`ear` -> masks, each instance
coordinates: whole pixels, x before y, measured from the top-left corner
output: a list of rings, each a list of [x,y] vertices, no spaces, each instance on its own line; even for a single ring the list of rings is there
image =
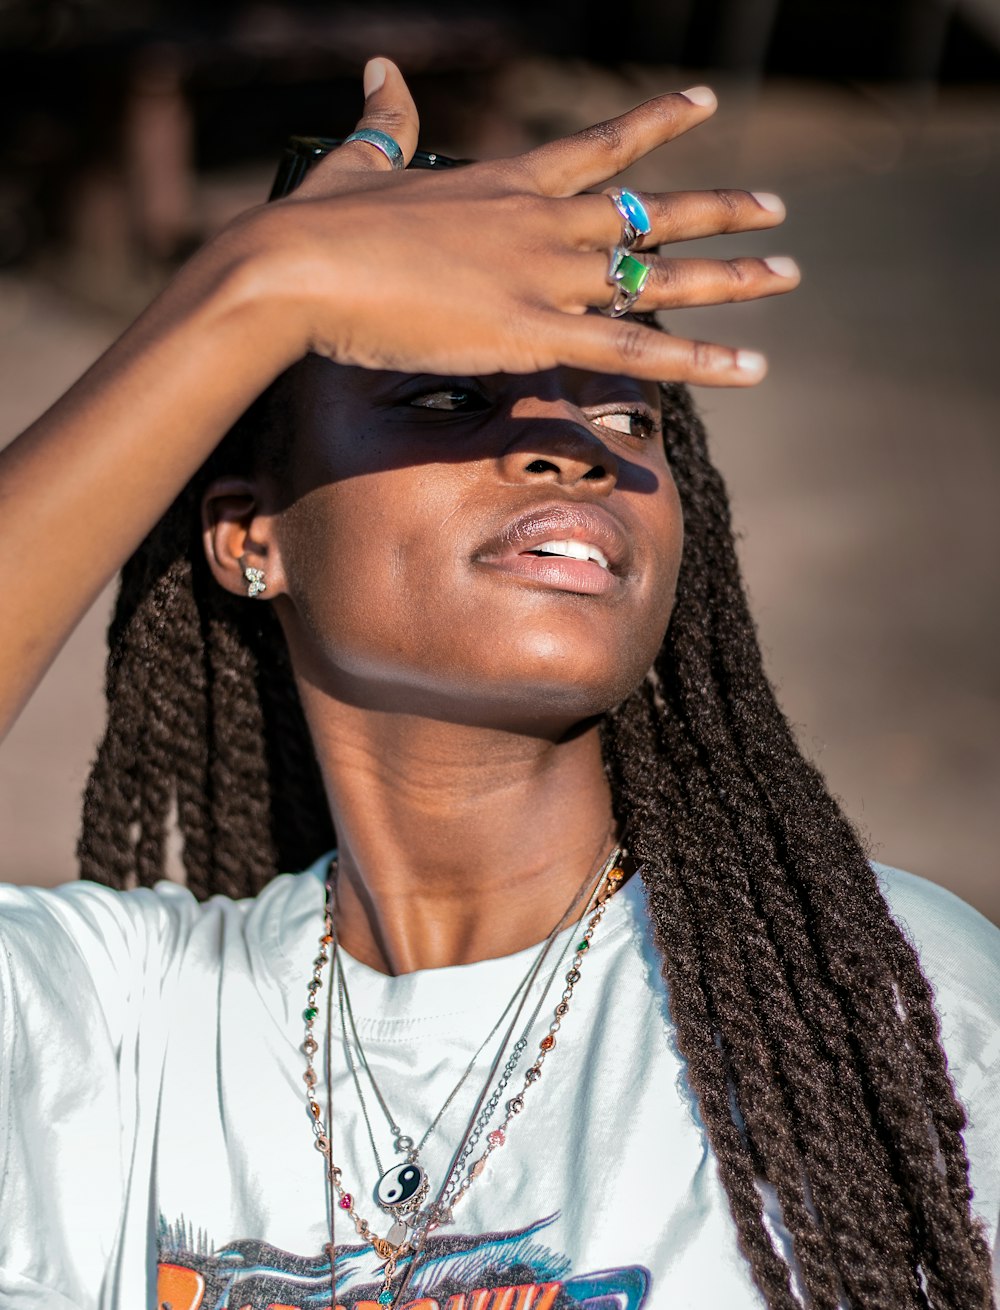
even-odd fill
[[[244,572],[249,568],[263,571],[265,589],[255,598],[270,600],[284,593],[285,583],[275,531],[276,514],[267,511],[264,488],[255,479],[233,476],[213,479],[202,497],[201,510],[204,549],[210,570],[218,583],[232,594],[245,597],[249,596],[249,582]]]

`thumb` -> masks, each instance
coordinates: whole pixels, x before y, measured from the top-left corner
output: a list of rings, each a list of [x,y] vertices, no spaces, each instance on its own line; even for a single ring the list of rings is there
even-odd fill
[[[382,56],[368,61],[364,71],[365,106],[356,129],[375,129],[390,136],[400,147],[406,165],[410,162],[417,145],[419,122],[416,107],[402,74],[393,62]],[[315,180],[321,184],[324,177],[345,171],[391,171],[392,166],[388,157],[377,147],[362,141],[350,141],[329,154],[314,171]]]

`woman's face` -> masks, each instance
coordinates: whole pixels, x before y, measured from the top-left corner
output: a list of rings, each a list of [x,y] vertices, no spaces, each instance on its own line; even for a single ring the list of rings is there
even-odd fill
[[[563,369],[537,375],[439,378],[348,368],[311,358],[297,368],[293,444],[274,522],[274,540],[280,560],[278,607],[298,676],[350,703],[465,722],[556,732],[619,703],[643,677],[661,644],[672,606],[682,546],[682,513],[663,449],[658,391],[653,384]]]

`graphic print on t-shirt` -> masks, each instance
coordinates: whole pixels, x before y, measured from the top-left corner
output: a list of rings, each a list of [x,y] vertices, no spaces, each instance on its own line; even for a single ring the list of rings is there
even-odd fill
[[[404,1310],[616,1310],[638,1310],[646,1304],[651,1279],[648,1271],[638,1264],[574,1275],[569,1260],[547,1245],[542,1234],[559,1216],[554,1214],[520,1230],[471,1236],[452,1234],[429,1239],[407,1290]],[[327,1310],[380,1310],[381,1265],[368,1245],[338,1248],[336,1257],[337,1305],[331,1306],[330,1262],[326,1253],[318,1257],[297,1256],[255,1239],[236,1240],[216,1249],[201,1230],[196,1235],[184,1220],[170,1224],[160,1217],[157,1310]]]

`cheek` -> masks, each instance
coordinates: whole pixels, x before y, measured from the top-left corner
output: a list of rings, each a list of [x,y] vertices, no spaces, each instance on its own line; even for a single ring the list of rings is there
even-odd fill
[[[623,652],[622,680],[628,683],[622,693],[622,698],[635,688],[645,676],[655,659],[663,642],[673,610],[684,544],[683,514],[678,492],[669,474],[658,498],[658,512],[648,524],[652,563],[644,582],[627,646]]]
[[[684,545],[683,511],[678,491],[672,477],[668,477],[664,488],[663,507],[659,520],[656,538],[658,544],[657,555],[656,584],[659,597],[657,606],[662,620],[661,643],[672,611]]]
[[[399,508],[412,502],[405,489],[369,485],[370,479],[358,477],[320,487],[297,500],[282,516],[279,540],[291,613],[283,616],[293,652],[360,673],[399,650],[399,632],[416,629],[418,593],[407,576],[413,525]]]
[[[391,687],[409,687],[438,694],[474,695],[495,672],[503,659],[482,636],[502,616],[477,613],[476,596],[469,594],[464,544],[471,533],[465,517],[480,498],[464,477],[433,476],[427,465],[353,475],[308,491],[283,513],[278,537],[289,600],[280,613],[297,673],[335,695],[353,697],[362,681],[371,685],[376,700]]]

